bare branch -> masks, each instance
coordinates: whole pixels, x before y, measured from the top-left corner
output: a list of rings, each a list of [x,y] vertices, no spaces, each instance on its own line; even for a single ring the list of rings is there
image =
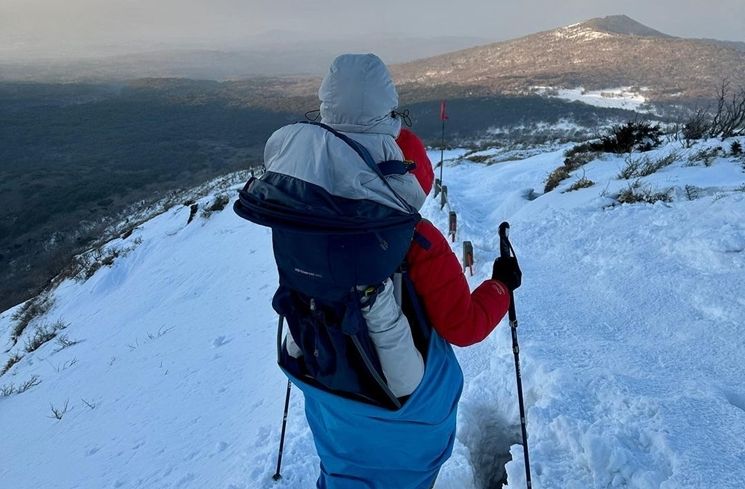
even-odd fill
[[[52,412],[52,416],[47,416],[53,419],[61,420],[67,412],[68,410],[69,404],[69,400],[66,400],[64,406],[61,408],[55,408],[50,402],[50,407]]]
[[[32,376],[29,380],[25,381],[16,388],[16,393],[20,394],[40,384],[41,382],[38,376]]]
[[[709,130],[709,137],[719,137],[723,139],[739,135],[745,134],[745,88],[738,91],[730,90],[729,82],[723,82],[721,87],[717,94],[716,110],[713,114]]]
[[[96,404],[94,403],[89,402],[84,399],[81,398],[81,400],[86,406],[92,410],[96,408]]]

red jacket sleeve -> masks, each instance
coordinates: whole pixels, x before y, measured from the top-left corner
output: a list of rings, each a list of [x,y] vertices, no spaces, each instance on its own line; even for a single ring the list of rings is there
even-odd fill
[[[419,296],[430,321],[439,334],[449,342],[458,346],[467,346],[480,342],[488,336],[507,312],[509,305],[509,292],[503,284],[494,280],[485,280],[472,294],[462,270],[460,263],[444,237],[430,221],[422,220],[415,230],[430,244],[427,249],[424,242],[414,241],[407,255],[410,277]]]
[[[415,162],[416,166],[412,173],[414,174],[426,195],[431,191],[434,179],[434,171],[431,163],[427,155],[425,146],[416,134],[406,128],[402,128],[396,141],[403,153],[404,159]]]

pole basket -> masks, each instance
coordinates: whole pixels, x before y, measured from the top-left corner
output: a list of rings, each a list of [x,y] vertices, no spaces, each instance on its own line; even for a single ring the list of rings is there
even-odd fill
[[[474,259],[473,246],[471,241],[463,241],[463,268],[464,274],[466,269],[469,269],[471,277],[473,275],[473,269]]]
[[[455,212],[450,210],[449,215],[449,234],[452,238],[452,242],[455,242],[457,230],[457,216]]]
[[[448,188],[447,186],[443,186],[441,187],[440,200],[441,210],[445,208],[444,207],[447,203],[448,202],[447,198],[448,194]]]

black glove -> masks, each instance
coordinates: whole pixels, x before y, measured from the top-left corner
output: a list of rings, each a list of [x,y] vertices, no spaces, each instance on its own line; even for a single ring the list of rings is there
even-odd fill
[[[499,257],[494,261],[492,279],[503,283],[511,292],[518,288],[521,286],[522,273],[515,257]]]

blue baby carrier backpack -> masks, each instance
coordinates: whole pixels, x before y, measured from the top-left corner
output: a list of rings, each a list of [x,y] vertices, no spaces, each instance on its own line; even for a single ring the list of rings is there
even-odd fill
[[[389,389],[360,308],[373,302],[381,284],[396,274],[401,274],[402,309],[410,323],[415,343],[426,359],[431,330],[406,271],[404,259],[413,239],[422,240],[414,231],[421,218],[417,211],[397,194],[386,179],[386,175],[403,174],[411,170],[411,163],[400,161],[376,162],[360,143],[324,124],[304,122],[303,131],[327,131],[331,139],[337,138],[354,151],[348,155],[360,159],[386,186],[400,202],[405,211],[371,200],[334,195],[321,185],[269,167],[262,176],[249,178],[233,208],[240,217],[272,229],[273,250],[279,274],[279,285],[271,304],[280,317],[277,339],[278,361],[280,367],[293,377],[332,394],[395,410],[403,404]],[[289,354],[283,343],[283,317],[292,335],[302,353],[297,359]]]

